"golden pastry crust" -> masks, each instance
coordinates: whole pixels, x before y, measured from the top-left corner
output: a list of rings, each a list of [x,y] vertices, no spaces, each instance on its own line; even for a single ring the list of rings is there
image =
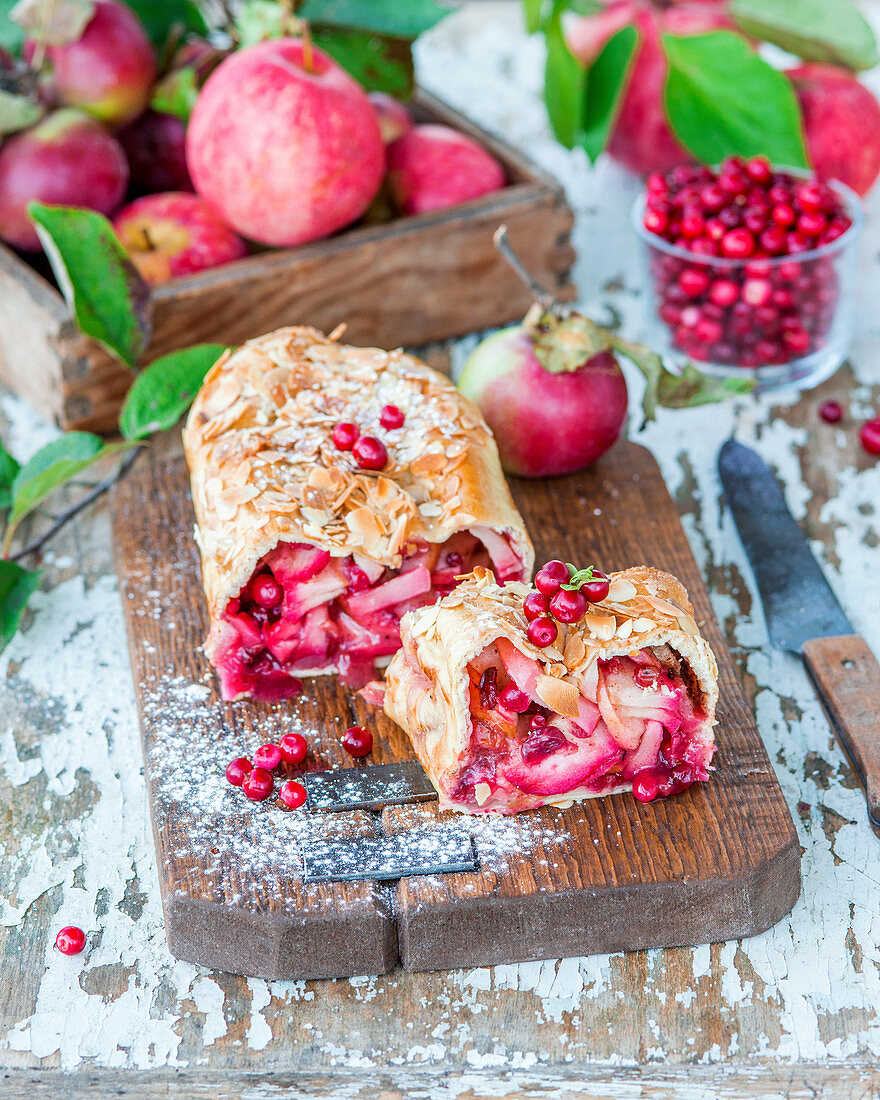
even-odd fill
[[[237,595],[261,558],[282,542],[306,542],[340,557],[352,554],[393,569],[400,566],[405,545],[418,540],[441,544],[459,530],[483,527],[506,535],[530,577],[535,553],[501,472],[496,444],[479,410],[444,377],[405,352],[346,346],[309,327],[288,327],[250,341],[234,352],[224,354],[209,372],[191,409],[182,438],[190,471],[203,581],[213,628],[205,650],[212,657],[219,621],[229,599]],[[388,447],[389,463],[381,472],[359,469],[350,453],[337,450],[329,437],[334,424],[353,420],[364,434],[378,435]],[[386,404],[398,405],[407,418],[400,429],[380,428],[379,413]]]
[[[467,664],[501,637],[544,667],[537,694],[550,710],[573,714],[568,701],[592,661],[630,654],[643,648],[667,645],[688,663],[701,695],[700,703],[705,719],[695,739],[708,747],[714,745],[715,711],[718,697],[717,664],[709,645],[700,635],[686,591],[676,577],[649,567],[637,567],[611,574],[609,597],[591,607],[580,624],[558,624],[559,632],[555,645],[539,649],[528,640],[522,604],[530,586],[514,581],[500,587],[489,572],[479,568],[438,604],[409,612],[401,621],[403,646],[386,670],[385,713],[409,734],[418,757],[439,793],[441,808],[449,805],[443,777],[453,775],[461,758],[468,752],[471,727]],[[576,798],[598,797],[594,792],[578,791]],[[611,793],[631,789],[631,783],[623,783]],[[556,801],[571,801],[571,792]]]

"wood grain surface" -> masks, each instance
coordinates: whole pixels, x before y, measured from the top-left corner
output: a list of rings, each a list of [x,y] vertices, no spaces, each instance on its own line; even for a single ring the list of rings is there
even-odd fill
[[[880,831],[880,663],[865,641],[856,634],[807,640],[803,648],[806,665],[842,747],[852,760],[865,788],[869,818],[876,831]]]
[[[690,591],[697,619],[718,656],[721,677],[717,769],[713,779],[669,800],[641,806],[629,794],[521,814],[514,819],[452,817],[472,828],[481,868],[475,872],[405,878],[397,884],[302,884],[295,861],[273,863],[265,881],[254,877],[237,852],[237,835],[248,833],[254,815],[275,814],[262,843],[268,848],[293,818],[309,827],[362,833],[379,824],[388,832],[432,825],[439,815],[432,804],[385,809],[380,821],[366,814],[288,815],[270,804],[253,807],[242,796],[216,804],[216,833],[200,847],[178,786],[188,768],[214,766],[283,734],[293,720],[313,746],[309,767],[354,766],[339,747],[339,733],[354,721],[370,726],[378,737],[370,762],[379,763],[413,756],[404,732],[330,677],[309,679],[302,697],[290,705],[222,704],[199,647],[207,629],[184,465],[144,460],[115,493],[114,512],[116,555],[138,696],[167,933],[172,951],[183,959],[263,977],[309,977],[383,972],[399,958],[406,969],[425,970],[714,941],[751,935],[768,927],[791,909],[800,890],[799,852],[794,828],[734,671],[677,515],[653,458],[638,445],[622,442],[592,470],[561,481],[515,481],[512,490],[542,556],[597,563],[607,570],[647,562],[679,575]],[[187,696],[187,685],[199,686],[198,702]]]

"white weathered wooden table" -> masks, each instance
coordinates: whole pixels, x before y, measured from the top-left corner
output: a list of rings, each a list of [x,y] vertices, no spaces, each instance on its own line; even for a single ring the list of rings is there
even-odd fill
[[[719,408],[664,413],[640,438],[658,457],[728,634],[803,843],[804,893],[791,915],[765,934],[744,942],[451,972],[307,983],[246,980],[175,961],[166,949],[146,803],[136,714],[104,506],[94,510],[61,536],[46,559],[47,582],[5,656],[0,741],[0,1095],[61,1098],[87,1095],[365,1098],[432,1097],[858,1097],[878,1095],[880,1039],[880,846],[866,824],[864,799],[830,732],[798,660],[771,650],[748,566],[720,499],[714,464],[718,445],[732,430],[771,461],[856,627],[880,654],[880,464],[859,450],[853,421],[880,410],[880,331],[874,301],[880,287],[878,190],[864,243],[859,327],[851,362],[819,390],[801,398],[745,400]],[[539,99],[541,48],[523,35],[515,3],[473,4],[434,31],[418,48],[422,82],[523,147],[564,181],[578,216],[575,238],[582,303],[598,317],[619,310],[627,334],[641,336],[643,310],[627,210],[638,183],[610,163],[594,170],[550,141]],[[4,440],[21,457],[54,433],[18,400],[3,395]],[[93,933],[86,954],[70,959],[52,950],[55,931],[63,923],[76,923]],[[850,410],[838,428],[818,421],[816,406],[834,396]],[[454,365],[474,343],[468,338],[451,349]]]

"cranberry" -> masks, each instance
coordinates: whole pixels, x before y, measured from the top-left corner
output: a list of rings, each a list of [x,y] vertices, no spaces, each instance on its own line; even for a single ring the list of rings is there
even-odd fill
[[[704,209],[708,212],[715,212],[719,210],[724,206],[727,197],[725,192],[716,182],[712,182],[705,185],[701,190],[699,196],[700,201]]]
[[[547,718],[543,714],[537,713],[530,717],[529,724],[529,729],[532,731],[545,727],[547,723]]]
[[[279,746],[282,760],[286,763],[293,765],[300,764],[306,757],[308,750],[308,744],[305,738],[299,733],[287,733],[280,739]]]
[[[388,463],[388,454],[383,442],[372,436],[360,436],[354,444],[352,452],[358,466],[363,469],[378,470],[383,469]]]
[[[668,193],[668,187],[665,175],[658,171],[654,171],[647,176],[646,184],[646,188],[649,193],[653,195],[664,195]]]
[[[796,188],[795,195],[796,202],[802,210],[812,212],[819,212],[823,210],[826,197],[824,189],[817,180],[806,180]]]
[[[706,225],[706,236],[714,242],[719,242],[725,233],[727,228],[724,223],[720,218],[712,218],[707,220]]]
[[[559,621],[565,623],[575,623],[581,620],[586,612],[588,601],[581,590],[567,590],[561,587],[550,601],[550,612]]]
[[[809,349],[811,341],[809,332],[805,329],[801,327],[793,330],[784,332],[782,338],[784,344],[788,351],[795,355],[800,355],[805,353]]]
[[[761,233],[767,226],[767,215],[765,210],[757,206],[745,207],[743,214],[743,224],[749,231],[756,235]]]
[[[530,703],[529,696],[524,692],[518,689],[512,681],[504,687],[500,693],[499,698],[500,705],[505,709],[514,713],[523,713],[528,710]]]
[[[271,574],[263,573],[255,577],[251,582],[249,588],[251,597],[258,606],[266,610],[273,610],[282,600],[283,591],[280,585]]]
[[[843,409],[840,403],[836,401],[827,401],[822,404],[819,409],[819,415],[821,419],[827,423],[839,423],[843,416]]]
[[[746,259],[754,253],[754,239],[751,233],[745,228],[733,228],[726,232],[721,242],[721,249],[724,256],[735,259]]]
[[[488,710],[496,709],[498,703],[497,680],[497,667],[490,667],[485,669],[481,676],[478,687],[481,705]]]
[[[373,734],[365,728],[360,726],[354,726],[346,729],[341,742],[344,749],[349,755],[355,758],[363,758],[373,750]]]
[[[279,792],[280,799],[286,808],[291,809],[296,809],[303,805],[307,799],[307,792],[305,787],[300,783],[295,780],[287,780],[282,785]]]
[[[244,780],[254,766],[247,757],[240,757],[231,761],[227,766],[225,772],[226,778],[229,783],[238,787],[242,786]]]
[[[553,595],[560,587],[564,583],[569,581],[571,574],[569,567],[564,563],[558,560],[551,560],[538,571],[535,578],[535,585],[540,592],[549,597]]]
[[[540,592],[529,592],[524,599],[523,604],[524,614],[529,622],[541,616],[545,616],[549,614],[549,600],[547,596]]]
[[[862,425],[859,433],[859,437],[861,444],[865,451],[873,455],[880,455],[880,416]]]
[[[745,168],[746,172],[751,179],[759,183],[765,183],[770,181],[772,174],[771,168],[766,158],[759,156],[755,156],[746,161]]]
[[[529,622],[527,629],[528,640],[536,647],[542,648],[552,645],[558,636],[558,628],[553,619],[548,616],[541,616]]]
[[[541,729],[531,734],[527,740],[522,744],[521,751],[523,761],[527,764],[536,764],[547,757],[563,749],[571,750],[574,748],[562,732],[556,726],[546,725]]]
[[[695,337],[700,343],[711,344],[720,339],[723,333],[722,327],[718,322],[704,315],[700,319],[695,327]]]
[[[610,590],[610,584],[606,575],[599,571],[593,570],[593,580],[589,581],[582,585],[580,590],[585,596],[588,601],[592,603],[598,603],[605,599],[608,595]]]
[[[262,745],[254,752],[253,759],[254,767],[260,768],[270,772],[280,765],[282,758],[282,752],[278,744],[267,743]]]
[[[775,254],[780,252],[784,249],[786,240],[784,230],[778,226],[770,226],[762,231],[759,239],[760,247],[770,254]]]
[[[769,280],[762,278],[747,278],[744,282],[742,288],[742,299],[752,306],[763,306],[770,302],[774,290]]]
[[[405,421],[405,416],[402,410],[396,405],[389,404],[384,406],[380,413],[380,423],[382,427],[388,430],[392,430],[402,427]]]
[[[726,230],[735,228],[741,226],[742,222],[742,211],[737,205],[723,207],[718,216],[719,220],[724,226]]]
[[[787,228],[795,223],[796,219],[796,212],[788,201],[777,202],[771,210],[771,218],[775,224],[783,228]]]
[[[55,946],[62,953],[66,955],[72,955],[79,954],[84,949],[86,940],[85,934],[82,929],[76,926],[65,926],[59,930],[55,940]]]
[[[702,296],[709,287],[710,279],[708,274],[703,268],[687,267],[680,273],[677,284],[688,297],[695,298]]]
[[[359,436],[359,431],[356,425],[350,422],[340,422],[335,425],[332,431],[331,436],[332,441],[337,449],[341,451],[351,451]]]
[[[727,307],[736,302],[739,296],[739,285],[730,279],[720,278],[714,281],[711,286],[709,292],[709,298],[711,302],[721,307]]]
[[[648,208],[645,212],[643,220],[644,227],[650,231],[658,235],[663,235],[669,224],[669,220],[668,216],[665,212]]]
[[[811,236],[815,237],[821,235],[827,227],[828,223],[825,215],[819,212],[806,211],[797,218],[797,227],[798,231],[806,236]]]
[[[690,238],[698,237],[704,231],[705,223],[702,215],[698,209],[687,209],[683,215],[681,221],[681,232],[683,236]]]
[[[254,767],[246,776],[242,784],[242,788],[246,796],[253,801],[264,801],[270,796],[274,788],[274,779],[271,772],[261,767]]]
[[[655,775],[655,769],[643,769],[636,774],[632,783],[632,792],[636,800],[645,803],[653,801],[658,797],[660,784],[659,777]]]

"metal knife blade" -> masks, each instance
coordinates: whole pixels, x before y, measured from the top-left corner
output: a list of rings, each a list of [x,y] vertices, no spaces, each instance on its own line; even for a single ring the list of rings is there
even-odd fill
[[[771,642],[775,648],[801,653],[806,642],[814,638],[853,634],[853,629],[808,545],[806,538],[788,509],[779,485],[771,471],[756,452],[731,438],[721,448],[718,459],[719,475],[743,545],[752,567],[761,597]]]

